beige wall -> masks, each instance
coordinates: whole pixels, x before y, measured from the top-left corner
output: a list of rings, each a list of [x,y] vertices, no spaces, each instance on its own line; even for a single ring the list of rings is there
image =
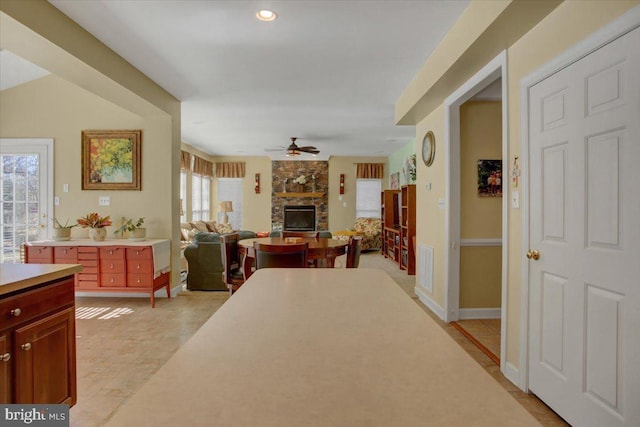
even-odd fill
[[[469,101],[460,106],[461,196],[461,239],[500,239],[502,234],[502,197],[479,197],[477,193],[477,161],[481,159],[502,159],[502,120],[501,113],[502,103],[494,101]],[[495,247],[461,247],[460,256],[460,308],[497,308],[501,306],[501,246]]]
[[[520,83],[521,79],[626,11],[639,4],[638,0],[625,1],[566,1],[555,7],[552,2],[546,2],[546,8],[538,19],[544,16],[530,31],[514,40],[509,48],[508,38],[501,41],[493,38],[469,34],[465,26],[457,25],[448,33],[438,50],[465,52],[460,43],[474,48],[469,50],[498,52],[507,47],[508,95],[509,161],[520,152]],[[418,161],[417,232],[418,244],[428,244],[435,247],[434,270],[434,288],[431,297],[437,304],[443,305],[445,289],[444,276],[444,231],[445,225],[444,210],[437,207],[438,198],[445,198],[445,176],[446,170],[444,151],[444,99],[453,92],[465,81],[459,68],[452,65],[442,78],[431,85],[438,90],[430,90],[423,75],[407,88],[396,106],[396,117],[406,123],[410,117],[416,125],[416,137],[419,142],[429,129],[436,135],[437,149],[435,163],[429,169]],[[517,369],[519,364],[521,268],[522,216],[521,209],[509,209],[508,226],[509,234],[508,245],[510,257],[508,265],[507,356],[507,362]],[[471,75],[487,63],[487,56],[463,53],[456,62],[453,58],[449,63],[464,63]],[[495,20],[500,28],[516,28],[519,22],[513,18],[511,23],[496,13]],[[513,2],[526,5],[535,8],[538,2]],[[473,1],[470,8],[480,8],[482,1]],[[427,182],[432,184],[431,191],[424,190]]]
[[[349,229],[353,226],[355,220],[356,210],[356,163],[385,163],[384,174],[382,181],[382,189],[387,188],[388,178],[387,157],[332,157],[329,160],[329,192],[328,196],[329,210],[329,230],[334,231]],[[344,195],[339,195],[339,178],[340,174],[345,174],[345,180]]]
[[[0,138],[29,138],[38,137],[54,139],[54,194],[60,197],[60,205],[54,207],[53,215],[63,222],[70,218],[72,224],[78,218],[92,212],[111,216],[114,226],[108,228],[108,237],[113,238],[112,232],[119,223],[121,217],[145,217],[148,236],[152,238],[169,238],[171,234],[171,212],[162,210],[157,206],[171,206],[171,174],[167,172],[171,161],[171,124],[168,116],[147,118],[136,115],[96,96],[54,75],[49,76],[0,92]],[[87,129],[142,129],[142,191],[105,191],[81,189],[81,131]],[[72,237],[88,237],[88,230],[76,227],[72,231]],[[110,196],[110,206],[98,206],[98,196]],[[69,184],[70,191],[66,194],[62,190],[63,184]]]

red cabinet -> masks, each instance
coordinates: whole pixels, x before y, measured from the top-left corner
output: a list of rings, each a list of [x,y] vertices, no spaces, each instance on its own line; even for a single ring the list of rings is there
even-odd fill
[[[150,292],[152,307],[155,306],[154,292],[162,287],[166,288],[168,297],[170,294],[170,274],[167,270],[155,277],[154,251],[151,245],[134,244],[130,245],[122,243],[107,245],[92,245],[87,242],[81,244],[70,242],[57,242],[48,247],[46,244],[34,243],[26,246],[26,259],[28,263],[82,264],[83,272],[77,274],[76,281],[76,290],[81,291],[120,292]]]
[[[0,363],[0,403],[54,403],[74,405],[77,399],[76,384],[76,373],[74,280],[72,276],[49,282],[35,289],[23,291],[0,299]]]

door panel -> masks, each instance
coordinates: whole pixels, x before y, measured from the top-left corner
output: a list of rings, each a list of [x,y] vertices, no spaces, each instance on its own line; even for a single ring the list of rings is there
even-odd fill
[[[640,74],[640,29],[636,29],[567,67],[532,87],[529,100],[530,128],[530,246],[541,254],[538,260],[531,259],[529,273],[529,388],[571,424],[583,426],[640,426],[640,328],[640,222],[637,217],[640,209]]]

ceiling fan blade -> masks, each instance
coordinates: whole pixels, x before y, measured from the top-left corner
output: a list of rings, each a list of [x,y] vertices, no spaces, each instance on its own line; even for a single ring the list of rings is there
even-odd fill
[[[298,149],[300,150],[299,151],[312,154],[319,154],[320,151],[316,149],[314,148],[316,147],[302,147]]]
[[[314,146],[301,146],[303,147],[298,147],[299,150],[305,150],[309,149],[313,150],[317,150],[318,149]]]

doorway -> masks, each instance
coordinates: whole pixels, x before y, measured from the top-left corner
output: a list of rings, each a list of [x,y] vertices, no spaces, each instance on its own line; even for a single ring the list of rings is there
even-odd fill
[[[498,307],[490,307],[482,314],[500,318],[499,358],[501,371],[505,372],[506,334],[506,268],[508,261],[507,243],[508,239],[507,214],[508,186],[502,186],[502,197],[496,197],[500,219],[498,226],[499,232],[485,236],[478,236],[474,239],[464,239],[462,232],[462,200],[461,107],[475,96],[498,79],[501,98],[499,112],[501,124],[497,131],[499,135],[499,159],[508,159],[507,128],[507,104],[506,88],[507,76],[506,52],[502,52],[445,100],[445,127],[447,166],[445,208],[446,212],[445,247],[449,249],[445,254],[445,282],[446,290],[445,295],[444,320],[450,323],[468,315],[475,317],[483,311],[467,312],[461,310],[461,264],[462,245],[478,243],[497,246],[500,257],[498,268],[499,272],[500,303]],[[477,187],[477,176],[472,183]],[[478,174],[476,165],[473,173]],[[495,159],[475,159],[479,160],[497,160]]]
[[[0,174],[2,185],[2,202],[0,206],[0,245],[2,249],[0,253],[0,263],[21,263],[21,246],[26,242],[46,239],[49,233],[53,211],[53,139],[14,139],[0,138],[0,159],[1,169]]]

